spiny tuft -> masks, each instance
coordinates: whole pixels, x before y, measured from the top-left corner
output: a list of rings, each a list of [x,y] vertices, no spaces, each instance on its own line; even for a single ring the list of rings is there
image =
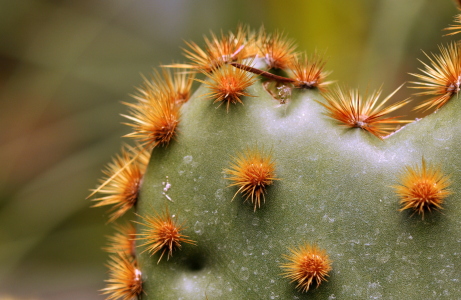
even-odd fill
[[[142,147],[132,147],[125,144],[122,148],[121,153],[115,156],[103,172],[107,177],[100,180],[101,184],[93,193],[97,193],[106,195],[92,200],[98,202],[92,206],[99,207],[109,205],[113,207],[108,211],[113,211],[109,218],[109,222],[113,222],[127,211],[134,206],[138,198],[139,189],[151,154]]]
[[[327,103],[318,102],[327,109],[326,115],[336,120],[343,126],[351,128],[359,128],[369,132],[379,138],[382,139],[394,130],[396,125],[411,122],[406,120],[395,120],[399,117],[387,117],[388,114],[400,108],[409,102],[409,98],[383,108],[383,105],[403,86],[401,86],[383,100],[379,101],[382,91],[380,89],[364,97],[356,90],[351,89],[346,91],[345,89],[338,86],[337,88],[327,92],[323,95]]]
[[[211,72],[216,69],[227,63],[255,56],[254,35],[249,30],[247,26],[239,25],[235,33],[229,32],[225,35],[222,31],[220,36],[218,36],[212,32],[210,38],[204,36],[205,44],[205,48],[203,49],[194,42],[185,42],[189,49],[183,49],[185,57],[191,60],[192,64],[183,64],[171,65],[167,67],[187,68],[202,72]]]
[[[259,34],[259,38],[256,45],[259,45],[261,54],[267,64],[269,69],[286,69],[291,67],[297,54],[295,51],[297,46],[294,40],[288,39],[285,34],[278,31],[272,34],[266,33],[265,29],[262,27]]]
[[[211,99],[215,99],[214,103],[220,102],[219,105],[226,104],[226,108],[228,112],[231,103],[232,104],[243,103],[241,99],[243,97],[252,97],[246,90],[249,87],[256,81],[255,76],[251,73],[241,69],[229,65],[225,65],[218,69],[213,69],[212,72],[204,74],[211,80],[201,81],[203,80],[197,80],[209,86],[210,92],[203,95]]]
[[[108,246],[103,249],[109,253],[123,253],[128,256],[132,256],[135,257],[135,243],[136,231],[135,227],[132,223],[128,223],[123,225],[119,224],[115,224],[113,228],[117,231],[114,234],[108,237]]]
[[[281,274],[297,283],[296,288],[306,293],[314,282],[319,286],[329,276],[328,273],[332,270],[331,266],[331,262],[325,250],[320,249],[317,245],[305,244],[296,248],[289,248],[291,254],[282,256],[289,261],[281,265],[281,267],[285,272]]]
[[[105,299],[110,300],[136,300],[141,294],[143,290],[142,285],[141,271],[138,269],[138,265],[136,259],[121,253],[119,253],[110,256],[110,260],[107,266],[109,269],[109,279],[105,280],[107,284],[105,288],[101,290],[105,295],[110,295]]]
[[[308,89],[313,88],[317,88],[323,92],[325,92],[325,87],[332,83],[332,81],[325,81],[325,78],[332,72],[328,71],[324,71],[325,62],[317,53],[309,57],[309,56],[305,54],[295,58],[291,69],[292,73],[291,79],[292,78],[296,80],[293,83],[295,87]]]
[[[416,85],[410,88],[425,90],[423,92],[415,93],[415,95],[422,96],[429,96],[431,97],[413,109],[418,110],[418,109],[427,110],[435,107],[437,110],[450,100],[452,96],[459,93],[461,82],[461,47],[456,43],[451,43],[447,47],[439,46],[440,54],[433,54],[432,57],[424,53],[430,61],[430,65],[421,61],[425,68],[419,70],[424,74],[419,74],[409,73],[421,80],[421,82],[410,82]]]
[[[400,184],[394,186],[396,194],[400,197],[400,202],[402,206],[401,211],[408,209],[412,209],[424,218],[424,212],[434,209],[442,209],[443,200],[452,193],[448,188],[451,183],[449,177],[443,174],[441,170],[432,166],[428,166],[423,157],[421,166],[406,166],[400,178]]]
[[[265,195],[267,187],[273,184],[273,180],[280,180],[276,177],[275,170],[275,163],[272,155],[256,148],[247,148],[246,150],[238,154],[237,157],[233,157],[233,161],[229,169],[224,169],[224,174],[231,175],[227,179],[233,182],[228,187],[237,186],[238,189],[233,198],[239,193],[243,194],[246,198],[245,202],[250,199],[252,204],[254,204],[254,211],[261,206],[261,196],[265,203]]]
[[[135,239],[140,240],[145,242],[139,246],[147,248],[143,252],[148,251],[152,255],[160,251],[162,252],[157,263],[159,263],[166,252],[167,254],[167,260],[173,255],[173,251],[180,248],[182,243],[186,243],[196,245],[195,241],[188,239],[188,236],[182,234],[181,231],[185,229],[182,225],[178,225],[172,217],[167,209],[162,215],[158,214],[154,216],[139,216],[142,220],[142,222],[135,222],[144,226],[141,233],[136,235],[140,236]]]
[[[140,94],[135,97],[138,101],[137,103],[123,103],[130,108],[130,115],[123,115],[133,123],[124,123],[133,128],[134,131],[124,136],[132,138],[148,148],[153,148],[157,146],[167,146],[177,133],[176,131],[179,120],[180,113],[179,112],[180,106],[177,101],[183,102],[183,99],[175,99],[171,94],[162,92],[153,84],[146,82],[143,89],[139,89]]]

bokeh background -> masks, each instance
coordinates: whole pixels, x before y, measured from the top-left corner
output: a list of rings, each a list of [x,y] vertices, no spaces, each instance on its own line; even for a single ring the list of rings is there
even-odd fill
[[[104,299],[98,291],[104,287],[106,254],[100,249],[106,244],[105,236],[111,232],[104,209],[90,208],[90,201],[85,199],[101,175],[101,169],[119,149],[122,142],[121,136],[129,132],[120,114],[127,111],[120,101],[130,101],[130,96],[141,83],[141,74],[149,75],[153,68],[161,64],[183,61],[181,50],[186,39],[202,43],[204,33],[234,30],[239,22],[258,29],[263,23],[269,31],[279,29],[298,42],[300,50],[325,52],[328,59],[327,69],[334,70],[330,78],[350,86],[377,89],[383,84],[384,93],[388,93],[404,82],[414,80],[407,72],[416,72],[421,65],[417,58],[426,60],[421,50],[438,53],[438,45],[450,42],[453,38],[443,36],[443,30],[458,12],[454,2],[447,0],[295,0],[291,1],[269,0],[58,0],[0,0],[0,299]],[[396,100],[408,97],[413,91],[405,87],[397,95]]]

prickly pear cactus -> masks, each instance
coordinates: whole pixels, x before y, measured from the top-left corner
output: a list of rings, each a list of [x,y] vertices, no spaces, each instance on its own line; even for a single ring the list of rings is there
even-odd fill
[[[280,33],[266,33],[264,29],[255,32],[241,25],[236,32],[206,37],[204,49],[191,41],[184,51],[189,63],[165,66],[141,87],[126,116],[133,131],[127,136],[136,140],[135,146],[125,146],[104,171],[106,176],[94,193],[95,206],[110,206],[109,221],[114,222],[128,210],[136,212],[131,223],[116,225],[116,232],[109,240],[107,250],[110,254],[107,287],[101,291],[110,299],[453,299],[461,297],[461,204],[458,200],[461,180],[461,103],[458,96],[461,74],[461,50],[456,43],[440,47],[440,54],[431,54],[411,84],[421,96],[412,101],[418,109],[437,108],[436,112],[413,122],[389,115],[410,102],[406,99],[388,104],[395,95],[382,96],[380,90],[364,95],[357,91],[326,81],[324,62],[318,54],[308,55],[296,52],[295,44]],[[197,90],[190,91],[194,80],[201,83]],[[449,30],[458,31],[459,25],[453,25]]]

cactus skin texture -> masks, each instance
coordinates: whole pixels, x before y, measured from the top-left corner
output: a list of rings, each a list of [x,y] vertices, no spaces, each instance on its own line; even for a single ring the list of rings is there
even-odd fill
[[[318,89],[292,88],[290,100],[282,104],[269,93],[259,77],[245,92],[252,96],[239,96],[240,102],[220,105],[203,96],[211,92],[209,85],[203,83],[180,109],[176,137],[166,145],[154,147],[140,190],[136,206],[138,236],[146,228],[142,221],[147,216],[157,216],[166,211],[181,227],[181,233],[194,243],[182,243],[167,260],[166,254],[160,261],[161,251],[151,255],[145,248],[143,239],[136,239],[136,257],[142,280],[143,292],[138,295],[139,299],[444,299],[461,298],[461,204],[459,200],[461,176],[461,100],[455,95],[436,112],[405,126],[382,140],[360,128],[346,128],[327,116],[326,101]],[[440,208],[426,211],[423,216],[410,209],[403,210],[395,187],[408,166],[420,166],[423,158],[427,166],[434,166],[452,182]],[[276,180],[266,187],[259,208],[232,184],[225,170],[230,168],[238,155],[250,148],[260,148],[271,155],[275,165]],[[283,275],[290,251],[306,244],[314,244],[328,254],[332,269],[318,287],[315,278],[310,288],[297,288],[298,283]]]
[[[311,299],[326,299],[334,294],[339,299],[381,298],[410,299],[461,295],[460,274],[457,266],[461,259],[460,204],[454,196],[448,198],[443,212],[426,213],[424,220],[411,212],[399,212],[399,200],[391,186],[398,183],[398,177],[406,165],[420,164],[422,156],[428,161],[442,166],[453,182],[460,181],[461,117],[460,101],[454,99],[438,112],[407,126],[383,141],[360,129],[343,129],[323,115],[324,108],[314,100],[323,101],[316,91],[295,90],[288,107],[278,106],[257,82],[250,88],[251,94],[262,96],[242,100],[245,104],[233,107],[229,112],[201,99],[193,98],[182,107],[180,137],[167,148],[154,148],[138,205],[139,214],[152,214],[168,205],[171,211],[187,224],[189,237],[197,242],[197,246],[184,245],[167,263],[156,264],[156,259],[144,253],[138,257],[146,279],[144,286],[149,299],[204,299],[206,293],[209,299],[301,299],[302,295],[281,274],[282,254],[288,254],[288,248],[307,242],[315,242],[327,251],[333,263],[328,281],[309,292]],[[281,179],[268,188],[265,202],[255,213],[251,205],[238,196],[231,202],[236,189],[229,187],[221,172],[231,161],[230,156],[255,143],[271,149],[276,162],[277,174]],[[167,175],[171,187],[167,194],[175,202],[170,202],[162,194]],[[460,194],[454,183],[454,195]]]

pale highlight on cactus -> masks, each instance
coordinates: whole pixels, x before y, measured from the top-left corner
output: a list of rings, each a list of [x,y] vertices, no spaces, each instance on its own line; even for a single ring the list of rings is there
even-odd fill
[[[138,198],[138,194],[142,179],[150,157],[150,153],[139,147],[136,148],[126,145],[122,147],[121,153],[116,155],[103,172],[107,177],[101,180],[101,185],[94,191],[105,196],[99,197],[92,200],[98,202],[92,206],[97,207],[106,206],[108,205],[112,206],[109,210],[111,214],[108,222],[113,222],[134,206]]]
[[[160,251],[161,253],[157,263],[160,262],[165,253],[167,253],[167,260],[172,256],[174,251],[181,248],[183,243],[195,245],[197,243],[190,239],[185,235],[181,233],[185,228],[183,225],[177,224],[176,220],[174,220],[170,214],[168,209],[162,214],[158,214],[154,216],[139,216],[143,222],[136,222],[144,226],[136,239],[143,242],[139,247],[146,247],[143,252],[148,251],[152,255]]]
[[[109,300],[137,300],[143,291],[142,284],[141,272],[138,268],[137,262],[135,258],[119,253],[110,256],[110,260],[107,266],[109,269],[109,279],[105,280],[106,284],[105,288],[101,290],[103,294],[108,295],[106,299]]]
[[[309,244],[305,244],[294,248],[289,249],[291,253],[283,256],[288,262],[281,265],[281,268],[285,271],[281,274],[296,283],[296,288],[306,293],[315,281],[317,288],[329,276],[328,274],[332,269],[330,260],[325,250],[321,249],[315,244],[311,245]]]
[[[324,94],[327,103],[318,102],[327,109],[326,115],[338,121],[340,125],[352,128],[359,128],[369,132],[379,138],[382,139],[396,129],[396,125],[408,123],[411,121],[403,120],[397,120],[398,117],[389,117],[388,114],[400,108],[409,102],[409,99],[403,100],[386,107],[383,105],[403,86],[401,86],[383,100],[379,101],[382,91],[380,89],[368,95],[364,96],[360,95],[359,91],[351,89],[347,90],[338,86]]]
[[[252,85],[256,80],[255,76],[251,73],[245,71],[234,67],[230,65],[224,65],[218,69],[213,69],[211,73],[204,73],[210,79],[206,81],[198,80],[208,86],[210,90],[210,92],[203,95],[207,98],[214,99],[214,103],[220,103],[219,106],[225,103],[228,112],[231,103],[232,104],[243,103],[241,99],[243,97],[247,97],[252,96],[245,90]]]
[[[224,174],[231,175],[227,179],[233,182],[228,186],[231,187],[236,186],[238,189],[233,199],[240,193],[248,200],[254,205],[254,211],[261,206],[261,198],[265,203],[265,195],[267,187],[273,184],[273,180],[280,180],[276,177],[275,170],[275,162],[271,154],[259,149],[255,147],[256,148],[247,148],[246,150],[234,157],[229,169],[224,169]]]
[[[396,194],[400,197],[400,202],[402,206],[401,211],[410,209],[419,214],[424,218],[425,211],[439,210],[443,208],[442,206],[444,199],[452,193],[448,188],[451,184],[449,176],[443,174],[440,169],[433,166],[428,166],[424,158],[423,157],[421,166],[406,166],[404,171],[401,176],[399,185],[394,186]]]
[[[461,49],[458,43],[452,43],[447,46],[439,46],[440,54],[433,54],[432,57],[424,53],[430,61],[430,65],[421,61],[425,68],[420,70],[422,74],[409,73],[422,81],[410,82],[416,85],[411,87],[411,88],[424,90],[418,93],[414,95],[423,96],[429,96],[431,97],[419,105],[415,107],[415,110],[420,109],[427,110],[434,107],[438,109],[441,107],[455,95],[459,95],[461,80]]]

